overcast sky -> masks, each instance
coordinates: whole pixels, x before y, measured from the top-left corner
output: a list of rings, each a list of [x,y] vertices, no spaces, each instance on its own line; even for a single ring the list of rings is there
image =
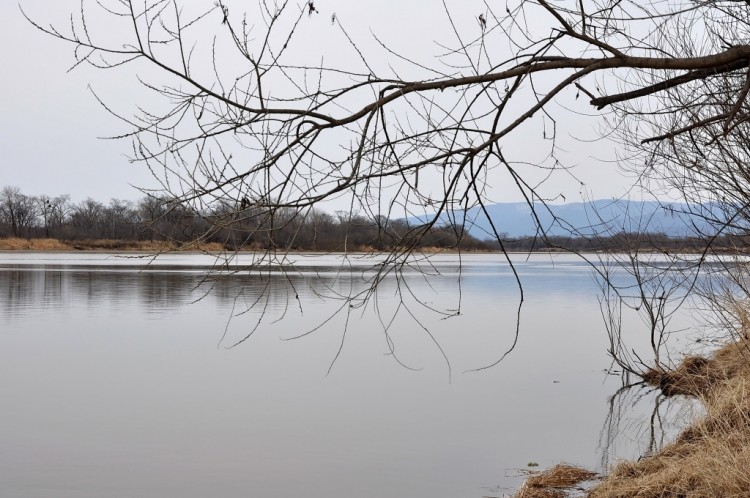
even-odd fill
[[[74,60],[72,47],[39,32],[22,17],[17,2],[7,0],[0,3],[0,64],[2,68],[0,110],[0,186],[12,185],[31,195],[49,195],[70,194],[75,202],[90,196],[103,202],[111,198],[137,199],[142,196],[133,186],[150,188],[155,182],[142,165],[129,163],[127,158],[130,142],[99,139],[120,133],[126,130],[97,103],[88,86],[119,103],[132,103],[136,97],[127,81],[115,81],[105,73],[84,67],[67,73]],[[371,28],[394,44],[400,44],[427,59],[439,50],[432,40],[440,36],[445,17],[440,0],[418,0],[407,2],[392,0],[370,2],[366,5],[345,0],[317,0],[316,5],[326,19],[334,12],[362,38],[369,38],[362,31]],[[602,161],[613,158],[612,145],[598,143],[571,151],[572,162],[579,165],[575,172],[586,183],[583,189],[564,175],[554,180],[569,202],[581,199],[581,192],[593,198],[604,198],[621,195],[626,191],[627,179],[619,177],[616,166]],[[44,23],[54,22],[65,27],[71,10],[77,9],[79,1],[47,0],[21,0],[24,10]],[[473,22],[484,9],[482,1],[457,2],[457,12],[465,22]],[[521,198],[512,190],[498,189],[494,201],[517,201]],[[595,122],[581,120],[582,136],[590,136]]]
[[[90,71],[66,72],[74,60],[71,48],[37,31],[22,16],[17,3],[10,0],[0,2],[0,64],[2,68],[0,110],[0,147],[2,151],[0,166],[0,184],[18,186],[24,193],[32,195],[47,195],[70,194],[75,202],[90,196],[104,202],[113,197],[135,199],[141,196],[130,184],[147,184],[150,179],[148,174],[129,164],[124,155],[127,151],[127,143],[100,140],[96,138],[117,130],[116,124],[98,105],[87,88],[97,73]],[[41,13],[64,21],[64,12],[54,0],[23,2],[30,12]]]

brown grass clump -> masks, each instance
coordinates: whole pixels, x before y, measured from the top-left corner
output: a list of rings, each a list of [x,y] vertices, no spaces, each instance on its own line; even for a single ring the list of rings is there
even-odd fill
[[[649,384],[659,387],[666,396],[677,395],[702,396],[709,392],[716,384],[735,377],[750,359],[750,348],[747,340],[734,341],[726,347],[719,349],[710,359],[697,356],[687,356],[674,370],[666,371],[652,369],[644,374],[644,380]]]
[[[531,471],[526,471],[530,474],[513,498],[562,498],[566,495],[568,491],[585,481],[589,481],[597,477],[597,474],[582,468],[563,463],[541,472]]]
[[[589,498],[668,498],[750,497],[750,341],[744,338],[720,348],[711,358],[688,357],[672,372],[654,375],[658,385],[672,394],[684,394],[699,397],[706,409],[706,415],[681,433],[675,441],[654,455],[646,457],[637,462],[623,462],[616,466],[610,475],[589,493]]]

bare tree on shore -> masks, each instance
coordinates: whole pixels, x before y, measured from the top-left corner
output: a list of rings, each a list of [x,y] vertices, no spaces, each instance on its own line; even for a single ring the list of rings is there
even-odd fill
[[[70,23],[48,24],[33,16],[26,16],[37,28],[74,46],[77,64],[135,72],[146,90],[158,98],[128,116],[105,101],[101,103],[129,127],[122,137],[133,141],[132,160],[148,166],[164,188],[158,192],[197,212],[219,203],[230,208],[227,216],[208,218],[208,230],[227,229],[252,219],[277,220],[288,208],[302,212],[332,199],[348,198],[349,211],[360,211],[373,220],[419,215],[426,221],[400,237],[405,241],[384,263],[404,262],[431,227],[474,206],[483,210],[490,197],[492,175],[497,171],[520,192],[534,214],[560,196],[548,188],[548,179],[573,174],[561,149],[567,122],[582,114],[600,115],[602,131],[629,146],[622,160],[653,191],[665,188],[698,195],[707,186],[730,182],[738,193],[745,188],[745,156],[732,152],[747,131],[750,78],[750,15],[746,2],[729,0],[640,2],[522,0],[501,5],[484,3],[481,11],[470,13],[443,5],[448,33],[440,42],[441,55],[425,62],[373,35],[379,58],[362,47],[363,34],[350,32],[334,12],[325,12],[342,44],[355,56],[349,65],[313,52],[323,7],[309,2],[260,2],[249,6],[221,0],[203,12],[178,0],[110,1],[82,4]],[[515,142],[527,140],[529,128],[543,135],[532,147],[546,149],[542,160],[529,159]],[[746,212],[747,197],[723,198],[725,209]],[[502,248],[502,226],[493,226],[494,236]]]
[[[17,237],[22,235],[26,231],[34,224],[37,216],[37,205],[33,198],[22,193],[18,187],[6,186],[0,192],[0,218],[8,224],[11,228],[12,234]]]

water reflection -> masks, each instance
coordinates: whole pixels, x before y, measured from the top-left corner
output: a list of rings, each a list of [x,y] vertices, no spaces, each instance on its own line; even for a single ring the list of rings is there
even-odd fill
[[[225,306],[239,299],[251,303],[263,296],[273,303],[273,308],[284,307],[290,298],[346,297],[367,287],[369,281],[355,274],[336,275],[331,273],[312,274],[255,272],[220,275],[191,271],[125,270],[102,267],[90,268],[83,269],[0,269],[0,302],[6,315],[22,313],[29,307],[59,307],[70,301],[94,306],[134,300],[151,310],[169,310],[197,300],[212,299],[216,304]],[[393,288],[387,281],[382,288],[390,292]]]
[[[683,424],[694,420],[702,410],[699,402],[695,399],[682,396],[664,396],[660,389],[646,385],[644,382],[624,383],[608,400],[608,411],[602,429],[600,438],[601,468],[610,468],[624,454],[643,456],[656,453],[676,437],[683,428]]]
[[[28,304],[33,302],[33,294],[36,288],[35,280],[44,280],[44,274],[35,275],[28,272],[20,271],[8,271],[3,274],[2,278],[3,282],[0,285],[0,297],[6,315],[11,315],[21,309]]]
[[[653,437],[635,426],[635,420],[653,420],[649,397],[633,390],[617,392],[618,379],[601,372],[609,365],[594,284],[586,266],[566,261],[520,261],[527,295],[521,339],[515,352],[496,368],[476,375],[459,373],[494,361],[513,339],[518,294],[512,275],[498,258],[467,258],[462,268],[461,315],[444,321],[426,308],[451,309],[457,301],[457,261],[446,258],[428,278],[416,272],[385,279],[367,308],[351,308],[347,297],[367,287],[370,274],[342,272],[340,267],[308,260],[301,273],[245,271],[216,278],[187,259],[144,268],[138,261],[107,266],[100,261],[51,261],[47,255],[43,262],[0,264],[0,394],[6,402],[0,417],[0,495],[45,497],[76,496],[284,497],[303,495],[338,497],[354,496],[478,497],[516,487],[529,460],[548,466],[563,460],[593,468],[622,457],[633,457]],[[444,362],[434,342],[444,349],[455,373],[449,384]],[[407,314],[400,305],[413,292],[420,297]],[[225,349],[253,332],[252,338],[238,347]],[[330,375],[327,367],[344,344]],[[394,353],[411,371],[392,361]],[[327,321],[344,304],[341,314]]]

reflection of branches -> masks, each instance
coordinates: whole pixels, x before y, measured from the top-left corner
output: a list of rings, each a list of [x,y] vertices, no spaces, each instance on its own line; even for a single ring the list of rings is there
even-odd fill
[[[342,255],[348,266],[341,265],[332,272],[332,268],[307,267],[284,260],[270,266],[264,256],[257,256],[253,264],[241,267],[234,266],[218,275],[215,271],[204,276],[197,288],[205,295],[213,292],[231,303],[231,311],[220,344],[226,340],[229,327],[234,318],[244,315],[252,315],[251,322],[242,335],[227,342],[227,347],[234,347],[250,339],[264,324],[271,325],[283,319],[294,304],[302,317],[305,311],[300,293],[315,297],[316,301],[333,305],[330,314],[320,319],[308,320],[305,329],[281,338],[285,340],[301,339],[325,328],[338,318],[343,320],[341,337],[329,368],[333,366],[342,351],[354,317],[361,319],[372,310],[378,320],[388,354],[399,364],[410,369],[416,369],[400,359],[390,331],[394,323],[404,324],[403,317],[416,326],[412,327],[425,335],[445,360],[450,378],[451,366],[445,351],[430,329],[423,321],[426,312],[447,318],[460,313],[460,308],[444,310],[422,300],[414,289],[416,283],[422,287],[432,288],[434,276],[441,276],[442,272],[428,256],[415,255],[407,261],[397,266],[379,264],[382,257]]]
[[[664,421],[676,419],[667,415],[673,410],[683,410],[689,406],[688,400],[680,397],[664,397],[657,388],[649,387],[642,382],[622,385],[608,400],[608,413],[600,433],[599,446],[601,453],[601,467],[606,470],[617,459],[648,455],[659,451],[668,440],[676,435],[677,428]],[[644,435],[633,448],[632,434]]]
[[[627,384],[618,389],[613,395],[608,398],[608,412],[601,431],[600,430],[599,447],[602,453],[601,462],[602,468],[608,468],[613,456],[618,454],[618,450],[617,446],[620,435],[626,431],[622,430],[621,425],[630,408],[639,400],[644,396],[638,392],[638,400],[626,399],[624,398],[633,396],[633,388],[637,387],[642,388],[644,384],[640,382],[635,384]]]

